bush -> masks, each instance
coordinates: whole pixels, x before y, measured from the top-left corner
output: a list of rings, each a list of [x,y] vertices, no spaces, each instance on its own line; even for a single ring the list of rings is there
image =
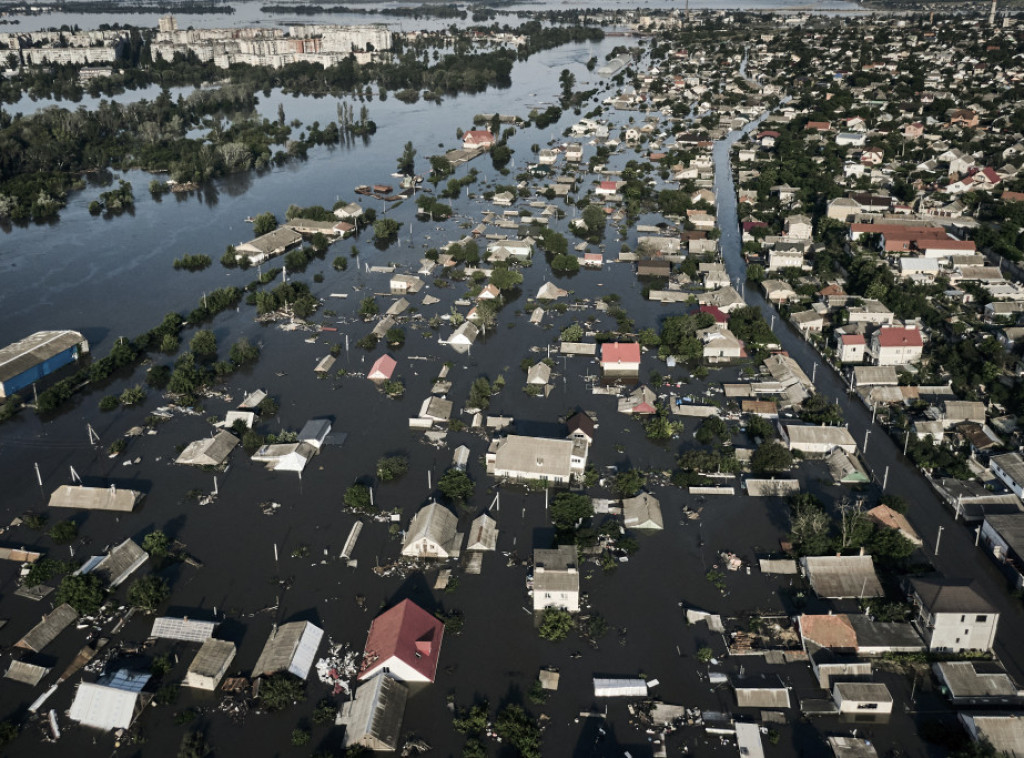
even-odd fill
[[[438,483],[438,489],[447,497],[454,502],[460,504],[466,503],[472,497],[475,485],[472,480],[465,472],[453,468],[445,472]]]
[[[70,520],[57,523],[49,530],[48,535],[56,544],[61,545],[72,543],[77,537],[78,533],[78,527],[75,522]]]
[[[572,616],[568,611],[558,608],[546,608],[543,613],[539,629],[539,635],[548,641],[557,642],[566,639],[574,624]]]
[[[170,590],[166,581],[156,576],[150,575],[137,580],[130,587],[127,595],[128,601],[132,606],[151,612],[155,611],[169,596]]]
[[[378,509],[371,502],[371,497],[369,488],[362,484],[356,483],[349,487],[346,491],[343,497],[344,504],[357,512],[364,513],[376,513]]]
[[[293,675],[285,672],[279,672],[264,679],[260,689],[260,700],[265,708],[270,711],[282,710],[305,698],[304,683]]]
[[[106,395],[99,402],[99,410],[106,412],[111,411],[119,407],[120,404],[117,395]]]
[[[377,463],[377,475],[380,480],[386,482],[400,478],[406,474],[408,470],[408,459],[404,456],[387,456],[379,459]]]
[[[91,616],[96,614],[101,608],[104,598],[103,582],[98,576],[90,575],[65,576],[54,595],[54,605],[58,606],[65,603],[69,604],[80,614],[84,616]]]

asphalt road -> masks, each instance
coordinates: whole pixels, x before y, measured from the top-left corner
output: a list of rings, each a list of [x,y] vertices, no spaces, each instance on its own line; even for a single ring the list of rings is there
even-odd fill
[[[900,496],[911,504],[906,517],[925,542],[922,551],[939,572],[949,579],[973,579],[977,591],[997,609],[1000,615],[995,651],[1016,681],[1024,681],[1024,625],[1024,611],[1019,600],[1011,595],[1009,584],[988,556],[975,545],[975,531],[955,521],[953,514],[940,500],[924,476],[902,453],[902,448],[878,425],[872,423],[871,413],[858,398],[847,395],[847,385],[789,323],[783,320],[755,287],[743,287],[746,277],[746,266],[742,257],[736,198],[730,163],[730,148],[740,135],[735,132],[714,145],[715,180],[722,251],[727,269],[737,288],[742,288],[746,304],[758,307],[770,322],[775,317],[774,330],[780,344],[809,376],[814,376],[816,391],[839,403],[851,433],[862,450],[862,457],[880,486],[888,467],[887,493]],[[746,127],[753,130],[758,121]]]

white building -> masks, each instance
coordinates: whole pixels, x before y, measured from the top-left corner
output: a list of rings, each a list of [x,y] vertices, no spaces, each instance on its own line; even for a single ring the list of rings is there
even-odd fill
[[[504,438],[493,440],[485,458],[488,473],[497,478],[543,481],[553,484],[569,483],[573,478],[582,476],[585,470],[589,447],[586,443],[580,440],[555,439],[510,435]]]
[[[443,506],[435,502],[424,506],[413,518],[403,543],[402,555],[408,557],[440,559],[457,558],[460,554],[464,534],[457,532],[458,520],[453,513]]]
[[[949,580],[917,578],[910,580],[910,598],[915,610],[914,624],[932,652],[989,651],[993,646],[1000,614],[968,584]]]
[[[536,549],[534,553],[533,605],[535,613],[550,607],[563,609],[573,613],[579,612],[579,575],[577,567],[577,551],[575,545],[562,545],[554,549]]]

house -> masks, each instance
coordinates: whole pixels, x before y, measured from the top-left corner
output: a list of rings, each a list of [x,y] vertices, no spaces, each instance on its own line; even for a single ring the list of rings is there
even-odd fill
[[[526,384],[531,385],[538,385],[542,386],[548,384],[550,380],[551,368],[547,363],[540,361],[528,369]]]
[[[791,300],[796,298],[796,293],[790,285],[786,281],[771,279],[762,280],[761,286],[765,294],[766,299],[773,304],[784,304]]]
[[[52,508],[71,508],[83,510],[96,510],[126,512],[131,512],[143,497],[143,492],[126,489],[119,489],[112,485],[108,487],[89,487],[82,485],[62,485],[52,493],[48,505]]]
[[[736,697],[738,707],[745,708],[774,709],[787,709],[791,707],[789,689],[778,676],[772,675],[738,677],[733,679],[732,684]]]
[[[81,333],[68,330],[55,331],[40,331],[0,349],[0,400],[20,391],[31,387],[33,383],[77,360],[89,351],[89,345]]]
[[[425,284],[418,276],[403,274],[394,274],[390,280],[389,285],[391,294],[401,294],[401,295],[418,293]]]
[[[668,278],[671,274],[671,262],[667,260],[648,258],[642,258],[637,261],[637,276],[641,276],[663,278]]]
[[[316,448],[305,442],[296,442],[292,443],[280,443],[261,446],[251,458],[252,461],[266,464],[266,468],[271,471],[288,471],[301,473],[310,460],[316,453]]]
[[[419,413],[419,418],[429,420],[436,423],[447,423],[450,419],[453,408],[453,402],[439,397],[430,397],[424,400]]]
[[[945,400],[942,405],[942,420],[944,427],[949,428],[966,422],[984,425],[986,421],[986,407],[983,402],[975,401],[961,401]]]
[[[561,545],[554,549],[534,549],[533,610],[538,612],[550,607],[563,609],[575,614],[579,609],[580,581],[577,564],[577,550],[575,545]]]
[[[835,144],[839,146],[846,146],[861,147],[865,145],[866,141],[866,135],[862,133],[852,132],[839,132],[835,138]]]
[[[813,229],[811,220],[808,216],[798,214],[790,216],[785,219],[784,230],[784,235],[791,239],[802,240],[811,240]]]
[[[895,387],[899,385],[898,374],[894,366],[854,366],[851,372],[853,387],[857,388],[882,386]]]
[[[987,742],[994,750],[996,755],[1016,758],[1024,754],[1024,714],[1015,712],[997,713],[960,712],[957,717],[974,742]]]
[[[132,672],[126,669],[120,669],[112,674],[102,677],[95,683],[84,682],[80,683],[68,714],[69,718],[85,726],[106,731],[114,729],[128,729],[149,703],[153,696],[142,691],[150,678],[151,674]]]
[[[907,623],[873,621],[867,614],[802,614],[799,619],[799,628],[804,649],[810,654],[818,647],[839,655],[879,656],[891,653],[921,652],[924,648],[924,643],[911,625]]]
[[[595,431],[597,426],[593,418],[587,413],[583,411],[578,411],[566,420],[566,424],[569,432],[567,436],[568,439],[581,441],[589,445],[593,444]]]
[[[343,206],[334,210],[333,213],[339,220],[352,222],[358,220],[363,214],[363,208],[357,203],[353,202]]]
[[[480,514],[471,524],[466,551],[495,551],[498,532],[495,519],[485,514]]]
[[[307,621],[297,621],[273,627],[253,670],[253,678],[270,676],[276,673],[286,671],[303,680],[307,678],[324,633],[322,629]]]
[[[868,740],[856,737],[834,736],[828,736],[827,741],[833,753],[834,758],[878,758],[878,754],[874,745]]]
[[[807,425],[792,423],[780,423],[779,427],[783,443],[792,451],[799,451],[806,454],[819,455],[823,456],[838,448],[850,453],[856,452],[857,444],[846,427]]]
[[[891,714],[893,706],[893,698],[885,685],[877,682],[838,682],[833,685],[833,700],[840,714],[875,715]]]
[[[359,681],[365,681],[378,674],[385,674],[401,682],[434,682],[445,628],[442,622],[407,598],[376,617],[371,623],[358,676]]]
[[[320,450],[328,437],[332,428],[332,422],[328,419],[318,418],[307,421],[298,433],[298,442],[308,445],[316,450]]]
[[[601,269],[603,266],[603,255],[600,253],[586,252],[580,260],[581,265],[586,268],[595,269]]]
[[[996,707],[1019,706],[1024,704],[1024,693],[1017,686],[1000,663],[993,661],[969,660],[971,661],[941,661],[933,664],[932,669],[947,696],[955,706],[991,706]]]
[[[583,147],[581,143],[569,143],[565,150],[566,161],[571,162],[580,162],[582,159],[583,151]]]
[[[866,341],[863,335],[857,334],[843,334],[837,331],[836,333],[837,349],[837,358],[842,363],[862,363],[864,359],[865,353]]]
[[[601,345],[601,364],[605,375],[635,375],[639,372],[641,356],[640,345],[636,343],[622,343],[608,342]]]
[[[880,329],[871,335],[871,351],[875,364],[880,366],[893,365],[904,365],[920,361],[923,350],[923,342],[920,330],[913,328],[887,326]]]
[[[813,309],[803,310],[791,313],[790,318],[791,323],[805,335],[812,332],[820,332],[824,329],[825,319],[824,315]]]
[[[875,572],[872,558],[868,555],[846,556],[808,556],[800,559],[801,566],[813,590],[819,597],[832,599],[851,598],[880,597],[884,595],[884,591]]]
[[[991,456],[989,460],[990,470],[1019,498],[1024,499],[1024,458],[1019,453],[1014,452],[1006,454]]]
[[[640,415],[651,415],[657,413],[657,408],[656,404],[657,396],[650,388],[645,385],[639,385],[625,397],[620,397],[617,406],[617,411],[621,413]]]
[[[74,575],[94,575],[101,579],[109,588],[113,589],[121,584],[148,559],[149,554],[130,538],[113,548],[106,556],[93,556],[74,572]]]
[[[979,542],[984,544],[986,548],[1012,581],[1016,590],[1024,589],[1024,536],[1024,512],[1015,514],[986,514],[981,529]]]
[[[837,447],[826,456],[826,462],[834,482],[838,484],[865,484],[871,481],[870,476],[855,454],[848,453]]]
[[[470,451],[468,447],[464,445],[459,445],[453,452],[452,467],[461,471],[465,471],[469,462]]]
[[[456,558],[460,555],[464,534],[457,532],[458,519],[450,510],[435,502],[427,505],[420,509],[413,518],[403,541],[402,555],[408,557],[437,559]]]
[[[618,191],[620,183],[616,181],[600,181],[594,191],[596,195],[607,197],[615,195]]]
[[[492,242],[486,247],[486,258],[491,262],[501,262],[510,260],[519,260],[523,261],[528,260],[532,256],[533,248],[532,243],[526,240],[510,240],[506,239]]]
[[[460,354],[468,352],[480,333],[479,328],[471,321],[467,320],[455,329],[449,338],[447,344]]]
[[[567,483],[584,474],[588,452],[588,443],[577,439],[563,440],[515,435],[510,435],[492,441],[485,457],[488,473],[494,477],[515,480],[532,480],[560,484]]]
[[[743,343],[724,325],[716,323],[714,326],[698,331],[695,336],[703,342],[702,356],[710,362],[720,362],[742,357],[744,356]]]
[[[220,466],[225,462],[231,452],[239,443],[238,438],[229,432],[221,431],[217,435],[192,442],[182,452],[175,461],[175,463],[198,466]]]
[[[391,379],[398,362],[388,354],[384,354],[374,362],[367,374],[367,379],[379,383],[387,381]]]
[[[488,130],[469,130],[463,134],[463,149],[466,150],[490,149],[496,142],[495,135]]]
[[[625,527],[638,530],[663,530],[664,524],[660,504],[657,498],[646,492],[641,492],[638,496],[622,499],[623,521]]]
[[[345,727],[342,746],[348,752],[360,747],[370,751],[395,751],[398,746],[409,688],[385,672],[358,686],[352,698],[343,704],[336,719],[336,725]]]
[[[211,638],[205,640],[188,668],[182,684],[186,687],[211,691],[215,691],[226,673],[236,654],[236,649],[234,643],[228,641]]]
[[[880,504],[866,511],[863,516],[880,527],[898,531],[909,541],[916,546],[922,546],[923,541],[916,532],[903,514],[884,504]]]
[[[39,653],[59,635],[65,629],[77,620],[79,615],[71,605],[64,603],[54,609],[51,613],[47,615],[26,634],[15,643],[14,647],[23,649],[35,653]]]
[[[568,291],[559,287],[553,283],[549,282],[545,282],[539,289],[536,298],[538,300],[552,300],[559,299],[568,295]]]
[[[291,248],[301,244],[302,236],[296,231],[286,226],[282,226],[268,233],[247,242],[241,243],[235,246],[236,258],[247,257],[251,265],[256,265],[272,257],[282,254]]]
[[[960,652],[972,650],[989,651],[994,642],[1000,614],[966,582],[937,578],[911,578],[909,582],[909,596],[915,612],[914,624],[932,652]]]

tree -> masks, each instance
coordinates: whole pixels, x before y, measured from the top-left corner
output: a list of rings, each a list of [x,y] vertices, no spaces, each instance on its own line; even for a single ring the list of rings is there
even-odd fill
[[[166,581],[154,575],[150,575],[141,578],[132,583],[127,594],[128,601],[132,606],[149,612],[153,612],[169,597],[170,589]]]
[[[553,272],[560,273],[574,273],[578,271],[580,267],[579,259],[574,256],[566,254],[556,254],[551,261],[551,268]]]
[[[495,730],[502,739],[518,751],[522,758],[541,758],[541,734],[540,729],[535,720],[526,713],[523,708],[517,705],[507,705],[498,715],[495,722]]]
[[[604,209],[600,206],[591,204],[586,207],[582,214],[582,219],[587,228],[587,236],[599,240],[604,237],[606,220],[606,215]]]
[[[748,416],[746,430],[748,435],[753,439],[759,438],[766,442],[775,438],[775,428],[769,420],[761,416],[754,414]]]
[[[379,307],[372,295],[365,298],[361,301],[359,311],[358,310],[359,316],[365,320],[367,320],[379,314]]]
[[[371,497],[369,488],[365,485],[357,483],[349,487],[346,491],[343,497],[344,504],[357,512],[364,513],[375,513],[378,509],[371,502]]]
[[[699,648],[696,655],[697,660],[702,663],[709,663],[713,657],[713,651],[711,647],[704,646]]]
[[[176,362],[174,370],[169,378],[167,388],[172,393],[181,396],[183,401],[188,404],[194,401],[196,393],[200,390],[205,382],[205,376],[202,370],[196,366],[194,353],[184,352]]]
[[[278,672],[264,679],[260,688],[260,700],[265,708],[270,711],[282,710],[305,698],[304,683],[292,674],[285,672]]]
[[[837,403],[832,402],[827,396],[819,393],[813,393],[801,403],[799,415],[802,420],[812,424],[827,425],[840,425],[844,423],[843,415]]]
[[[215,357],[217,350],[217,342],[214,333],[210,330],[200,330],[190,339],[189,350],[199,358],[208,360]]]
[[[491,274],[490,281],[498,290],[505,291],[513,289],[521,284],[524,276],[520,273],[507,268],[495,268]]]
[[[170,538],[163,532],[159,530],[154,530],[146,535],[143,539],[142,543],[142,547],[149,555],[155,559],[162,558],[168,554],[171,543]]]
[[[377,241],[388,241],[397,238],[398,232],[401,227],[401,222],[391,218],[378,219],[373,222],[374,236]]]
[[[66,603],[70,605],[80,614],[84,616],[91,616],[96,614],[101,608],[104,598],[103,581],[97,576],[88,573],[87,575],[65,576],[54,594],[55,607]]]
[[[237,366],[242,366],[247,364],[256,362],[260,356],[260,349],[258,345],[254,345],[245,338],[241,338],[237,342],[233,344],[229,352],[229,359]]]
[[[573,323],[565,328],[561,333],[559,339],[563,342],[578,342],[582,341],[584,334],[582,326],[577,323]]]
[[[452,468],[445,472],[438,483],[438,489],[447,497],[455,503],[464,504],[472,497],[475,487],[474,482],[466,473],[458,469]]]
[[[592,517],[594,513],[592,501],[587,495],[562,491],[555,495],[550,505],[549,512],[552,523],[560,531],[567,532],[575,528],[576,524],[583,519]]]
[[[71,543],[77,538],[78,532],[78,525],[72,520],[57,523],[49,530],[48,534],[55,544],[61,545]]]
[[[751,470],[755,473],[776,473],[789,470],[792,465],[792,455],[788,449],[776,442],[769,442],[758,447],[751,457]]]
[[[640,469],[629,469],[625,471],[618,473],[614,479],[611,486],[612,491],[619,497],[631,497],[636,495],[646,483],[646,476]]]
[[[397,165],[397,172],[411,177],[415,172],[414,167],[414,163],[416,152],[411,141],[405,144],[402,155],[398,158]]]
[[[709,416],[702,421],[696,433],[696,440],[702,444],[709,445],[718,440],[723,442],[729,439],[729,429],[727,423],[717,416]]]
[[[539,634],[542,638],[552,642],[557,642],[566,639],[569,633],[573,629],[574,623],[572,616],[568,611],[560,608],[549,607],[544,610],[539,628]]]
[[[485,410],[489,406],[490,398],[494,391],[491,384],[486,377],[478,377],[471,386],[470,392],[467,401],[468,406],[481,410]]]
[[[122,392],[118,399],[120,405],[127,406],[133,406],[138,404],[145,400],[146,394],[141,385],[137,384],[133,386],[126,388]]]
[[[261,236],[275,230],[278,226],[278,222],[275,215],[270,212],[265,212],[255,217],[253,224],[253,232],[256,237]]]
[[[405,475],[408,470],[408,458],[404,456],[387,456],[379,459],[376,468],[377,477],[384,482],[392,481]]]
[[[397,325],[387,330],[384,337],[386,343],[391,346],[396,347],[402,346],[405,342],[405,332],[403,328]]]

